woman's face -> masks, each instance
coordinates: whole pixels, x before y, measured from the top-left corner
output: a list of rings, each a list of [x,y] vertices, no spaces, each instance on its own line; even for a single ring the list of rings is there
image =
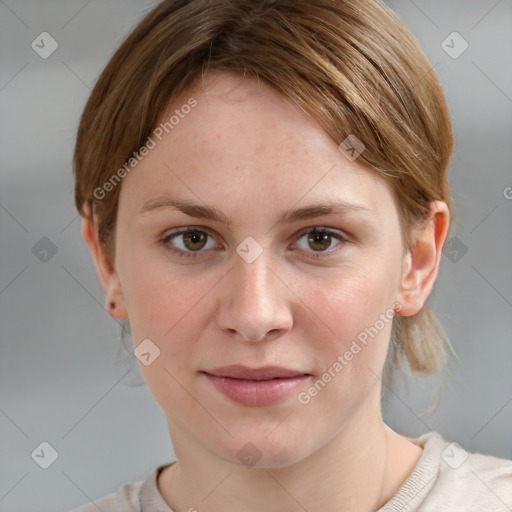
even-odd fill
[[[140,368],[148,386],[167,417],[173,438],[180,436],[222,458],[240,465],[244,453],[253,451],[266,468],[296,463],[317,451],[355,421],[364,422],[380,411],[380,379],[387,352],[394,304],[398,300],[403,258],[398,212],[390,188],[381,177],[347,158],[320,127],[290,102],[260,82],[224,72],[205,84],[182,93],[161,121],[176,116],[156,144],[122,182],[117,223],[115,267],[120,295],[128,316],[135,346],[141,346]],[[231,364],[253,368],[281,366],[307,376],[280,382],[289,392],[276,395],[275,383],[253,383],[255,392],[248,391],[243,382],[223,393],[205,373]],[[187,204],[188,214],[170,205],[171,201]],[[192,98],[198,102],[192,109],[182,107]],[[204,216],[205,212],[217,212],[217,216]]]

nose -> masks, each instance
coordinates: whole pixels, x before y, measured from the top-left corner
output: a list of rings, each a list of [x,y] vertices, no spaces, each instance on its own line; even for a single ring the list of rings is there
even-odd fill
[[[225,278],[221,291],[221,296],[217,312],[217,321],[219,328],[233,336],[238,336],[242,340],[254,342],[278,338],[290,330],[293,324],[293,294],[283,281],[285,281],[274,268],[278,266],[267,255],[268,251],[264,251],[254,262],[249,263],[239,256],[235,255],[233,268]]]

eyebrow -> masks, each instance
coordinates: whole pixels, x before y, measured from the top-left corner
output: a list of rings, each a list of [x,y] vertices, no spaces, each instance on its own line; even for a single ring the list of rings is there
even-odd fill
[[[279,224],[292,223],[300,220],[309,219],[325,215],[336,214],[360,213],[366,216],[374,218],[377,216],[375,211],[359,203],[343,201],[339,202],[324,202],[308,205],[304,207],[296,209],[289,209],[283,212],[278,221]],[[162,208],[174,208],[191,217],[211,220],[221,222],[230,228],[232,225],[232,220],[221,211],[211,206],[196,204],[187,200],[166,199],[166,198],[147,201],[139,211],[140,214]]]

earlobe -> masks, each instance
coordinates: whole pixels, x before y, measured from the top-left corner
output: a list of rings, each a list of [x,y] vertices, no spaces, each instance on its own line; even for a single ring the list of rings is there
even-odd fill
[[[414,242],[412,247],[407,252],[404,258],[400,286],[397,301],[403,306],[398,314],[402,316],[411,316],[417,314],[423,307],[431,292],[438,274],[438,268],[441,260],[442,250],[448,232],[450,215],[447,205],[441,201],[435,201],[431,203],[429,217],[415,232],[413,238]]]
[[[82,224],[82,235],[91,253],[102,285],[106,293],[105,302],[105,306],[110,315],[120,320],[127,319],[127,313],[124,298],[120,281],[114,266],[106,256],[103,245],[99,239],[97,224],[95,220],[91,216],[83,217]]]

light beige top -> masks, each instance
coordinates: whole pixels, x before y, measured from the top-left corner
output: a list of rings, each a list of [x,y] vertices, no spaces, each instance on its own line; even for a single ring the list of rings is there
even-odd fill
[[[478,453],[467,453],[456,443],[448,443],[437,432],[430,432],[417,438],[407,438],[412,442],[424,448],[423,452],[414,470],[394,496],[375,512],[512,512],[512,461]],[[72,512],[118,512],[173,512],[161,495],[157,486],[157,476],[170,463],[158,467],[144,480],[123,485],[117,491],[71,511]]]

